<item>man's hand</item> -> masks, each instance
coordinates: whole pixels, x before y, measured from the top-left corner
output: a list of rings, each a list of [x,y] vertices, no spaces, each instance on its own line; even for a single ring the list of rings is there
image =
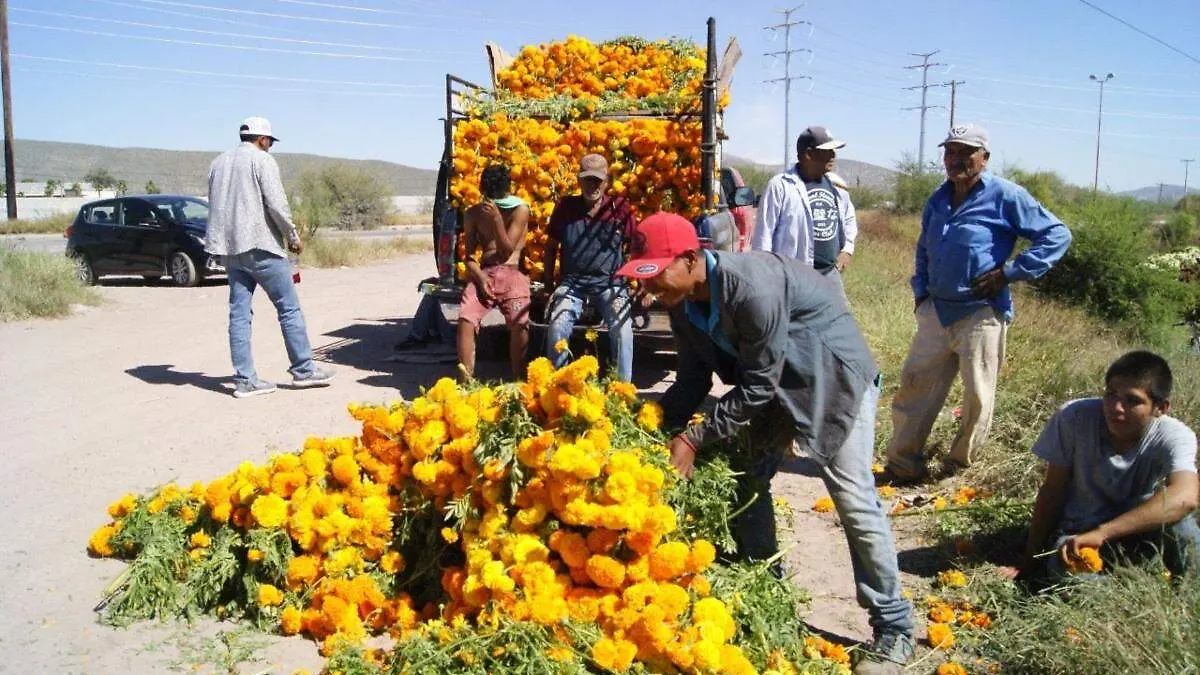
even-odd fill
[[[972,291],[975,296],[981,298],[991,298],[998,294],[1009,283],[1004,274],[1003,267],[998,267],[982,274],[972,281]]]
[[[1098,528],[1093,530],[1071,537],[1064,543],[1059,552],[1064,564],[1069,563],[1069,558],[1078,558],[1082,548],[1094,548],[1098,549],[1107,541],[1107,537]]]
[[[675,437],[671,440],[669,448],[671,457],[672,464],[684,478],[690,479],[693,473],[695,455],[695,451],[690,443],[680,435]]]
[[[848,266],[851,260],[852,256],[850,253],[844,251],[839,253],[836,259],[835,266],[839,273],[845,270]]]
[[[633,298],[633,301],[638,308],[649,309],[657,299],[657,296],[653,293],[649,292],[646,288],[642,287],[637,290]]]
[[[490,278],[482,269],[476,266],[469,270],[471,279],[475,286],[481,300],[485,301],[490,300],[493,296],[493,290]]]
[[[294,253],[298,254],[302,253],[304,246],[303,240],[297,235],[293,234],[288,240],[287,245],[288,250]]]
[[[997,573],[1003,578],[1010,580],[1017,580],[1021,577],[1028,575],[1034,568],[1037,562],[1035,558],[1026,554],[1016,566],[1001,566],[997,568]]]
[[[479,214],[485,221],[489,222],[498,227],[503,227],[503,219],[497,206],[492,201],[485,201],[478,205]]]

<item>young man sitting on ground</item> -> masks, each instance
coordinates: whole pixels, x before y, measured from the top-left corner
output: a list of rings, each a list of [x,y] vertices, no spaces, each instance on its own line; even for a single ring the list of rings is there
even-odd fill
[[[1023,560],[1017,568],[1001,568],[1007,577],[1037,582],[1054,580],[1066,572],[1066,563],[1086,548],[1098,549],[1102,560],[1113,563],[1143,560],[1160,552],[1164,563],[1173,574],[1195,573],[1200,557],[1200,529],[1192,513],[1200,500],[1200,485],[1196,465],[1197,440],[1193,430],[1169,415],[1172,374],[1166,360],[1148,351],[1133,351],[1117,359],[1106,371],[1104,397],[1071,401],[1058,409],[1033,447],[1033,453],[1046,462],[1045,478],[1037,496]],[[1057,551],[1057,555],[1039,556],[1042,551]]]

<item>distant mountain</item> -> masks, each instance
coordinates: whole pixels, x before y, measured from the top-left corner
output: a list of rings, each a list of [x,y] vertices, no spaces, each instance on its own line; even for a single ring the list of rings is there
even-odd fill
[[[897,171],[869,163],[838,157],[836,162],[834,171],[840,176],[852,187],[865,186],[882,191],[889,191],[894,187]],[[767,165],[727,153],[724,157],[725,163],[734,166],[754,166],[763,168],[773,173],[780,171],[780,165]]]
[[[207,175],[210,163],[220,153],[216,151],[184,151],[138,148],[118,148],[72,143],[29,140],[16,140],[14,146],[16,173],[19,181],[44,181],[52,179],[67,183],[83,182],[84,175],[96,168],[104,168],[117,179],[125,181],[130,192],[141,192],[146,183],[152,180],[162,191],[201,194],[207,192]],[[395,195],[432,195],[436,179],[436,171],[377,160],[342,159],[308,154],[273,153],[277,158],[285,184],[290,184],[303,170],[336,163],[346,164],[367,170],[392,187]]]
[[[1183,186],[1177,185],[1163,184],[1143,187],[1138,189],[1116,193],[1121,196],[1129,196],[1141,201],[1154,202],[1160,202],[1164,204],[1173,204],[1181,199],[1184,195]],[[1189,186],[1187,192],[1193,195],[1200,194],[1200,190]]]

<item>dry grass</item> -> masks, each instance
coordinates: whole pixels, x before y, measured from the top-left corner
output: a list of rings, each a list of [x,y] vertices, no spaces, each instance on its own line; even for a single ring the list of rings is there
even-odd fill
[[[0,234],[62,234],[75,218],[75,213],[67,213],[45,218],[29,219],[20,219],[8,221],[0,221]]]
[[[52,318],[68,315],[75,304],[98,305],[102,299],[95,290],[84,286],[76,279],[74,265],[66,256],[0,249],[0,321],[13,321],[34,318]]]
[[[409,254],[432,251],[432,239],[427,235],[420,236],[374,237],[318,237],[308,242],[301,259],[303,265],[324,268],[363,266]]]

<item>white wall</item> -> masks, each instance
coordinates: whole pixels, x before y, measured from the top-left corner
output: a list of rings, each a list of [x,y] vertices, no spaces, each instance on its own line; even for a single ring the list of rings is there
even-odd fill
[[[31,197],[17,198],[18,217],[24,219],[34,219],[51,217],[63,213],[76,213],[83,204],[100,199],[114,197],[115,193],[106,190],[98,197],[95,191],[85,193],[83,197]],[[394,210],[399,214],[414,215],[429,213],[432,208],[432,196],[395,196],[391,198]]]

